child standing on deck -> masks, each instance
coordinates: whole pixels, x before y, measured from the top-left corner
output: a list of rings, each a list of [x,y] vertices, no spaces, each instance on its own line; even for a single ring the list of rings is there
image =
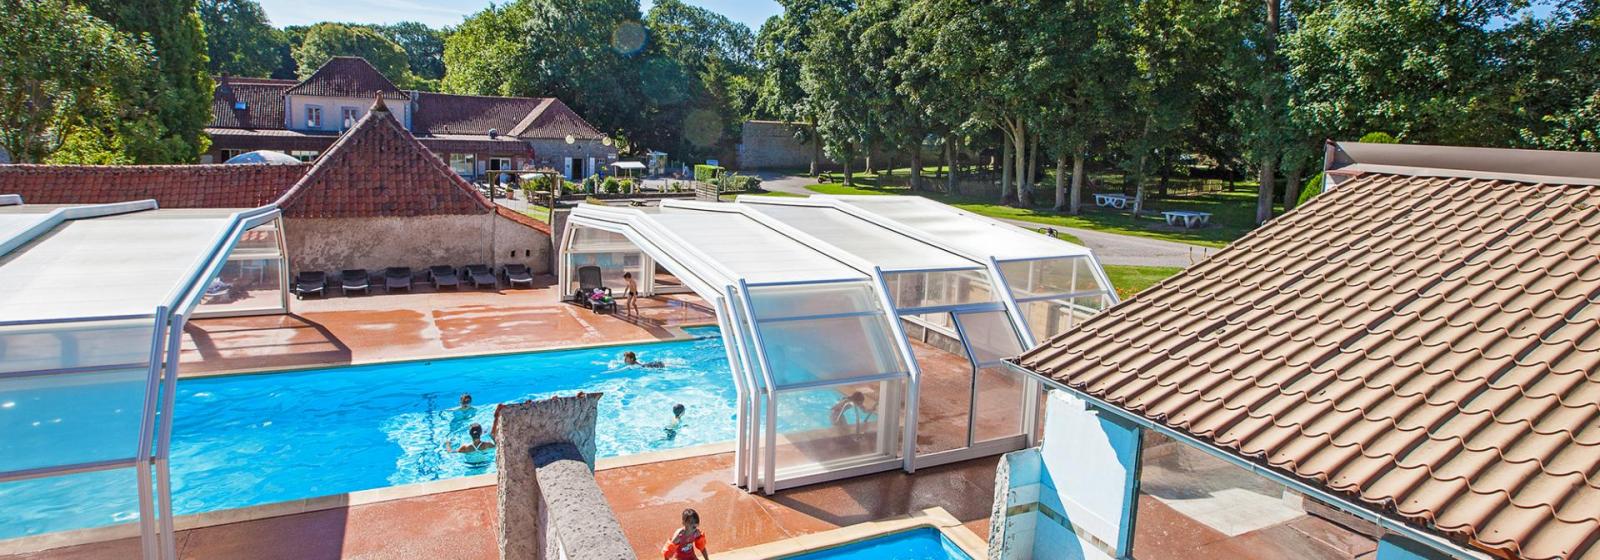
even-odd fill
[[[663,547],[663,560],[709,560],[709,553],[707,552],[705,535],[697,528],[700,522],[698,514],[694,509],[685,509],[682,514],[682,526]],[[699,559],[695,554],[695,549],[700,552]]]

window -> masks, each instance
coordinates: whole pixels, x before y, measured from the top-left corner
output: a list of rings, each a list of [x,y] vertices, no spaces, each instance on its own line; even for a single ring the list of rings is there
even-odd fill
[[[474,154],[450,154],[450,164],[453,171],[460,175],[467,176],[476,175],[476,158]]]
[[[226,162],[226,161],[235,157],[243,153],[243,150],[229,149],[220,150],[220,154],[222,161]]]
[[[490,170],[513,170],[511,158],[497,157],[495,158],[491,158],[487,161]]]
[[[355,107],[343,107],[341,110],[341,129],[347,129],[353,126],[360,118],[360,110]]]
[[[322,128],[322,108],[319,106],[306,106],[306,128]]]
[[[316,151],[304,150],[292,150],[288,154],[303,162],[311,162],[315,160],[320,153]]]

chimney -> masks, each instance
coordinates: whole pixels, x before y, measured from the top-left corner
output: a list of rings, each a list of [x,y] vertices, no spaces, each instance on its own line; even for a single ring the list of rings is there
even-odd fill
[[[382,112],[386,113],[389,111],[383,99],[382,92],[375,93],[375,101],[370,110],[372,112]]]

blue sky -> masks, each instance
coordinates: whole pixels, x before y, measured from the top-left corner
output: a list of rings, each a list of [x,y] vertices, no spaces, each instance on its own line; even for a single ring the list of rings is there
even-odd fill
[[[336,2],[311,2],[304,0],[258,0],[275,26],[304,25],[324,21],[388,24],[403,21],[419,21],[435,27],[459,24],[466,16],[481,10],[491,3],[487,0],[343,0]],[[767,18],[781,12],[781,7],[773,0],[683,0],[689,4],[704,7],[750,26],[755,32]],[[649,9],[654,0],[641,0],[641,11]]]

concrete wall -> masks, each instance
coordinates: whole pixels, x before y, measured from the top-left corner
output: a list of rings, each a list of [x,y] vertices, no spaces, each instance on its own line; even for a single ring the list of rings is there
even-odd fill
[[[295,95],[286,95],[288,128],[294,130],[315,130],[337,132],[344,129],[341,117],[343,108],[353,108],[357,112],[353,123],[365,116],[369,109],[374,103],[374,98],[330,97]],[[409,101],[394,99],[385,99],[385,103],[400,123],[409,130],[411,125],[411,109]],[[314,129],[306,126],[305,108],[311,105],[320,106],[322,110],[322,126]]]
[[[393,266],[405,266],[420,270],[433,265],[463,266],[473,264],[501,265],[514,262],[526,264],[537,273],[549,272],[551,263],[549,237],[543,233],[494,214],[470,215],[322,219],[312,218],[286,218],[284,228],[292,272],[313,270],[334,271],[353,268],[378,269]]]
[[[564,139],[532,139],[528,141],[534,152],[533,166],[540,168],[546,167],[566,173],[565,158],[584,158],[584,167],[590,167],[588,159],[593,158],[592,168],[581,170],[574,168],[574,174],[583,177],[600,170],[609,170],[609,165],[618,160],[617,149],[613,146],[605,146],[600,140],[580,140],[571,145],[566,144]]]
[[[774,121],[746,121],[742,126],[740,143],[738,147],[739,168],[744,170],[763,169],[792,169],[809,167],[813,156],[813,149],[810,144],[799,140],[796,133],[802,128],[797,124]]]
[[[580,393],[576,396],[498,405],[493,430],[494,440],[497,444],[496,463],[498,482],[500,534],[499,539],[500,557],[504,560],[525,560],[559,557],[560,529],[553,526],[539,482],[539,464],[535,460],[535,450],[550,444],[569,443],[586,470],[592,471],[595,462],[596,446],[594,437],[600,393]]]

